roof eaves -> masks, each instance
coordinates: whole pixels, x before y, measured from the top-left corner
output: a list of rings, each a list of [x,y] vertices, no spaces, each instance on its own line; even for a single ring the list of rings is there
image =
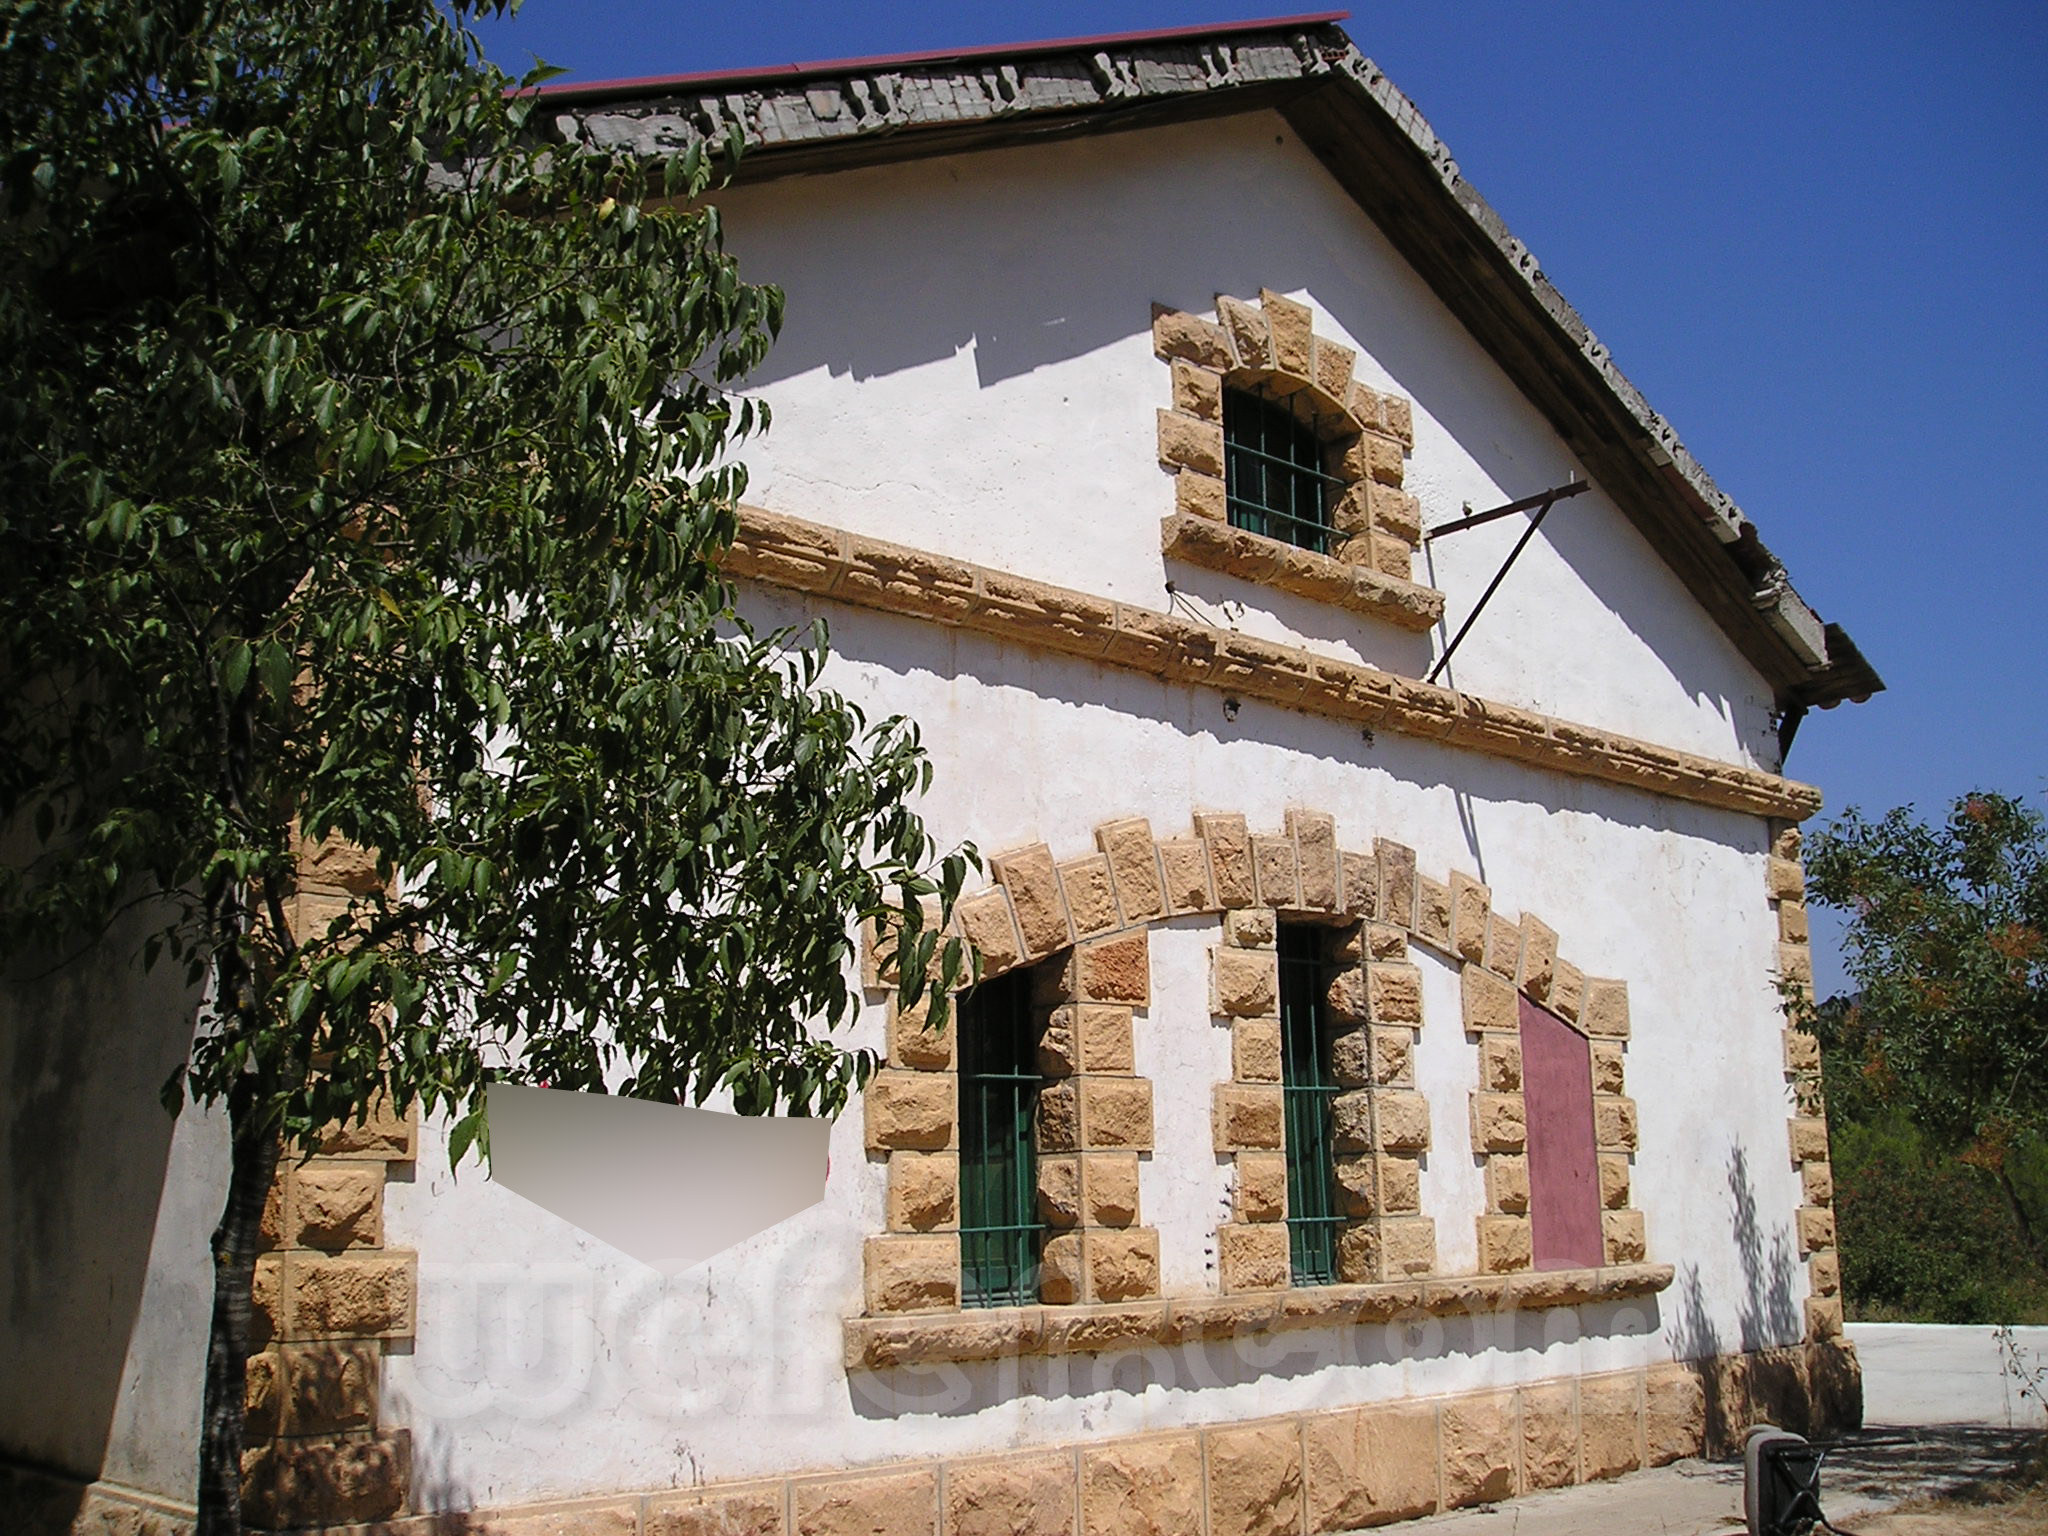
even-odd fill
[[[1565,435],[1598,478],[1622,482],[1624,504],[1708,608],[1772,681],[1782,705],[1826,705],[1879,692],[1884,684],[1839,627],[1821,622],[1738,506],[1717,485],[1477,190],[1417,108],[1333,23],[1345,13],[1331,12],[1212,27],[646,81],[543,88],[561,139],[660,153],[741,128],[751,149],[745,173],[769,176],[865,153],[892,159],[1006,142],[1060,126],[1086,130],[1280,104],[1341,181],[1350,156],[1367,155],[1373,176],[1353,176],[1346,185],[1366,206],[1390,176],[1427,216],[1428,232],[1382,225],[1478,338],[1529,388],[1555,388],[1546,410],[1580,429]]]

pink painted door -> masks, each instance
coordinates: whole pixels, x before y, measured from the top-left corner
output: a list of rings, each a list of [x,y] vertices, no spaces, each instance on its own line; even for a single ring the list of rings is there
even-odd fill
[[[1597,1267],[1603,1257],[1588,1039],[1563,1020],[1525,997],[1520,1000],[1520,1028],[1527,1135],[1534,1265],[1538,1269]]]

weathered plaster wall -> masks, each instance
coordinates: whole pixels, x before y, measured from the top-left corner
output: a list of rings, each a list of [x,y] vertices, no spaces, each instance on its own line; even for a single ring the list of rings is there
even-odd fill
[[[208,1242],[226,1186],[226,1138],[219,1119],[188,1110],[174,1122],[159,1104],[159,1090],[191,1040],[195,1001],[174,964],[144,975],[135,957],[143,919],[136,913],[104,940],[46,975],[0,982],[0,1365],[0,1454],[87,1480],[103,1477],[166,1498],[190,1500],[194,1492],[201,1382],[211,1296]]]
[[[1799,1189],[1787,1158],[1778,1016],[1768,980],[1776,929],[1762,895],[1766,838],[1762,823],[1390,737],[1369,748],[1356,731],[1250,702],[1228,721],[1218,697],[862,611],[835,609],[833,682],[872,711],[902,710],[921,720],[938,768],[925,811],[941,839],[973,838],[986,852],[1043,839],[1061,857],[1086,850],[1093,826],[1111,815],[1146,815],[1163,835],[1201,808],[1244,811],[1255,830],[1278,829],[1290,804],[1334,809],[1343,846],[1391,835],[1416,847],[1422,868],[1483,874],[1501,912],[1538,911],[1587,970],[1628,979],[1635,1023],[1628,1077],[1644,1108],[1635,1202],[1647,1215],[1651,1258],[1677,1263],[1680,1280],[1659,1298],[1504,1321],[1292,1334],[1275,1340],[845,1376],[839,1321],[860,1309],[860,1241],[882,1228],[883,1166],[866,1158],[857,1114],[837,1126],[826,1203],[689,1274],[666,1282],[468,1170],[452,1181],[429,1132],[415,1183],[387,1190],[387,1240],[421,1250],[417,1352],[388,1361],[386,1422],[413,1427],[417,1500],[452,1507],[1014,1447],[1544,1378],[1799,1338],[1803,1290],[1789,1231]],[[1161,1226],[1167,1291],[1192,1287],[1205,1204],[1218,1202],[1206,1085],[1227,1070],[1197,972],[1214,932],[1186,919],[1155,932],[1153,1000],[1136,1024],[1140,1071],[1155,1078],[1157,1150],[1143,1176],[1144,1220]],[[1480,1192],[1464,1125],[1471,1053],[1453,1000],[1432,984],[1417,1064],[1437,1121],[1426,1193],[1446,1257],[1468,1253]],[[759,593],[748,604],[762,622],[796,622],[807,613],[793,598]],[[879,1008],[856,1038],[880,1044]]]
[[[1566,448],[1276,115],[1247,117],[739,188],[723,200],[731,242],[752,275],[781,284],[789,296],[787,327],[756,383],[776,412],[773,431],[746,450],[755,504],[1161,609],[1168,578],[1211,610],[1226,598],[1245,604],[1244,629],[1419,675],[1430,654],[1424,638],[1161,557],[1157,520],[1173,506],[1169,480],[1156,466],[1155,409],[1170,404],[1167,366],[1151,355],[1151,304],[1208,312],[1218,292],[1248,297],[1269,286],[1311,306],[1317,334],[1359,349],[1359,380],[1413,400],[1416,440],[1406,479],[1430,525],[1562,483],[1580,472]],[[1617,509],[1597,490],[1557,508],[1462,648],[1446,680],[1482,695],[1729,759],[1775,766],[1766,688]],[[1452,537],[1417,558],[1415,577],[1447,593],[1446,642],[1524,527],[1513,518]]]

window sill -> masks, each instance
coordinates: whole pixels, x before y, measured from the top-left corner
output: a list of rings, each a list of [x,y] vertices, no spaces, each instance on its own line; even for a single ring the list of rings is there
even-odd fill
[[[1669,1264],[1635,1264],[1599,1268],[1420,1279],[1403,1282],[1332,1286],[1087,1306],[1027,1307],[849,1319],[844,1328],[846,1368],[873,1370],[924,1363],[977,1361],[1017,1356],[1087,1354],[1146,1344],[1169,1345],[1287,1330],[1377,1324],[1416,1314],[1441,1315],[1479,1310],[1515,1311],[1604,1302],[1659,1292],[1671,1285],[1675,1272]]]
[[[1441,620],[1445,598],[1437,590],[1196,515],[1177,512],[1162,521],[1162,547],[1166,556],[1352,610],[1414,632],[1426,632]]]

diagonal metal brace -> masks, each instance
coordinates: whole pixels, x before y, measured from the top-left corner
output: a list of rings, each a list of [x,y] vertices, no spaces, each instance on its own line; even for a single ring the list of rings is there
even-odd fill
[[[1426,540],[1533,508],[1536,512],[1524,532],[1448,646],[1427,675],[1425,682],[1433,684],[1501,584],[1510,569],[1540,527],[1549,510],[1557,501],[1578,495],[1590,487],[1586,481],[1576,480],[1502,507],[1465,517],[1425,533]]]

